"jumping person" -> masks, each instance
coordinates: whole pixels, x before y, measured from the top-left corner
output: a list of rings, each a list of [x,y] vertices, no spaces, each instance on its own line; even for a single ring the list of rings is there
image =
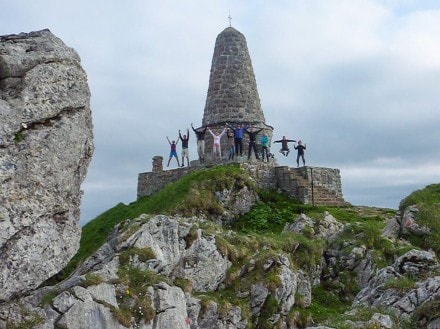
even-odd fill
[[[261,137],[260,136],[260,141],[262,148],[262,160],[264,163],[266,157],[268,163],[269,161],[269,138],[264,129],[263,132],[263,133]]]
[[[182,142],[182,163],[181,167],[184,167],[184,159],[186,156],[188,168],[189,166],[189,154],[188,149],[189,133],[189,129],[187,129],[187,135],[183,135],[183,138],[179,129],[179,137]]]
[[[202,126],[198,128],[194,129],[192,122],[191,125],[192,129],[196,135],[197,141],[197,150],[199,158],[200,163],[203,163],[204,161],[205,147],[205,135],[207,128],[207,126],[204,127]]]
[[[216,159],[217,158],[221,159],[221,137],[225,134],[226,130],[226,127],[223,129],[221,133],[217,132],[213,133],[209,127],[208,128],[209,133],[213,136],[213,155]]]
[[[260,159],[259,158],[256,148],[256,137],[259,132],[263,130],[263,128],[261,128],[258,130],[256,132],[252,126],[249,131],[249,129],[245,128],[245,132],[247,133],[249,137],[248,156],[248,160],[249,160],[251,156],[252,150],[253,148],[255,155],[256,159]]]
[[[244,127],[240,124],[236,127],[233,126],[227,123],[225,124],[234,131],[235,145],[235,154],[238,155],[239,150],[240,152],[240,156],[242,156],[243,150],[243,137]]]
[[[170,162],[173,156],[174,157],[175,157],[177,161],[178,165],[178,167],[180,167],[179,160],[177,154],[176,147],[177,149],[178,139],[177,140],[177,144],[173,139],[172,143],[169,139],[168,136],[166,137],[170,145],[170,149],[171,148],[168,162],[167,167],[169,167]]]
[[[287,138],[284,135],[283,138],[281,140],[275,141],[273,142],[276,143],[281,143],[281,148],[279,152],[283,154],[283,155],[287,157],[290,151],[288,147],[288,143],[291,142],[296,142],[296,140],[285,139]]]
[[[305,166],[304,150],[306,149],[306,144],[303,145],[301,140],[299,140],[298,143],[299,144],[294,146],[294,147],[297,151],[297,156],[296,160],[297,164],[297,167],[299,167],[299,159],[302,158],[303,166]]]

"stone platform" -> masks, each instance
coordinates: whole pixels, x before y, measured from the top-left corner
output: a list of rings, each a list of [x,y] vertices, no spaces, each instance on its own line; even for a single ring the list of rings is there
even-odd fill
[[[346,204],[343,197],[341,178],[339,169],[306,166],[304,167],[294,168],[286,166],[278,166],[273,158],[270,162],[264,162],[252,158],[249,162],[246,157],[237,157],[233,162],[224,160],[213,161],[200,165],[198,161],[191,161],[190,167],[182,167],[163,171],[161,165],[153,165],[155,171],[142,173],[138,175],[137,197],[142,197],[151,195],[161,190],[165,185],[176,181],[190,172],[215,165],[221,165],[229,163],[239,163],[241,168],[247,171],[254,180],[257,186],[262,189],[273,190],[277,190],[295,199],[304,204],[321,205],[330,205],[341,206]]]

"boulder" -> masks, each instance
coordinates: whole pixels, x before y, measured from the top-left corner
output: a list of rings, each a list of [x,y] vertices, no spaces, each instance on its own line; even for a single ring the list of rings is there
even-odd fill
[[[415,205],[411,205],[404,209],[401,221],[401,230],[402,234],[406,235],[410,235],[425,236],[431,233],[428,227],[418,224],[417,218],[419,211],[418,207]]]
[[[79,56],[74,49],[68,47],[48,30],[0,37],[0,219],[0,302],[25,293],[37,287],[44,281],[61,270],[78,250],[81,230],[78,224],[80,218],[81,184],[84,180],[93,150],[90,96],[86,74],[81,65]]]

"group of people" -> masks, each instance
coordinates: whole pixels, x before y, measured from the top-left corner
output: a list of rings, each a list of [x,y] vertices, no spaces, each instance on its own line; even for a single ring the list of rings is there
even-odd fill
[[[254,151],[256,159],[260,159],[257,150],[257,135],[262,131],[260,139],[262,161],[269,161],[271,155],[269,151],[270,141],[268,136],[264,128],[246,127],[240,124],[236,126],[226,123],[225,127],[220,131],[213,132],[207,125],[195,129],[191,122],[191,127],[195,134],[197,139],[197,150],[201,164],[205,162],[205,136],[207,131],[213,136],[213,146],[212,153],[215,159],[222,159],[221,144],[221,139],[226,134],[228,141],[228,152],[229,150],[228,160],[233,160],[235,156],[243,156],[243,139],[244,133],[247,133],[249,138],[248,145],[248,161]],[[189,155],[188,151],[189,129],[187,129],[187,134],[182,136],[180,129],[178,139],[172,141],[166,136],[171,148],[167,166],[168,167],[172,158],[176,158],[178,166],[185,167],[185,157],[189,168]],[[286,156],[290,153],[288,146],[289,142],[296,142],[295,140],[291,140],[284,137],[280,140],[273,143],[281,143],[280,153]],[[307,146],[300,141],[293,147],[298,150],[297,161],[297,166],[299,166],[299,159],[302,158],[303,165],[305,166],[304,151]],[[177,153],[177,145],[180,139],[182,146],[182,164],[180,165],[179,159]]]

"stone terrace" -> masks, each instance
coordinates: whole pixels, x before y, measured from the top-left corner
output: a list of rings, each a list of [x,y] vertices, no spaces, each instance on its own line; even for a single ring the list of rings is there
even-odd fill
[[[346,204],[343,197],[340,173],[338,169],[304,166],[306,167],[295,168],[284,166],[277,166],[274,161],[267,163],[256,161],[247,162],[239,159],[241,168],[247,171],[254,180],[258,187],[262,189],[277,190],[295,199],[304,204],[341,206]],[[161,163],[156,163],[163,157],[154,157],[153,164],[153,171],[138,174],[138,181],[137,194],[138,198],[151,195],[159,191],[166,185],[176,181],[185,175],[192,171],[199,170],[206,167],[199,166],[185,167],[163,171]]]

